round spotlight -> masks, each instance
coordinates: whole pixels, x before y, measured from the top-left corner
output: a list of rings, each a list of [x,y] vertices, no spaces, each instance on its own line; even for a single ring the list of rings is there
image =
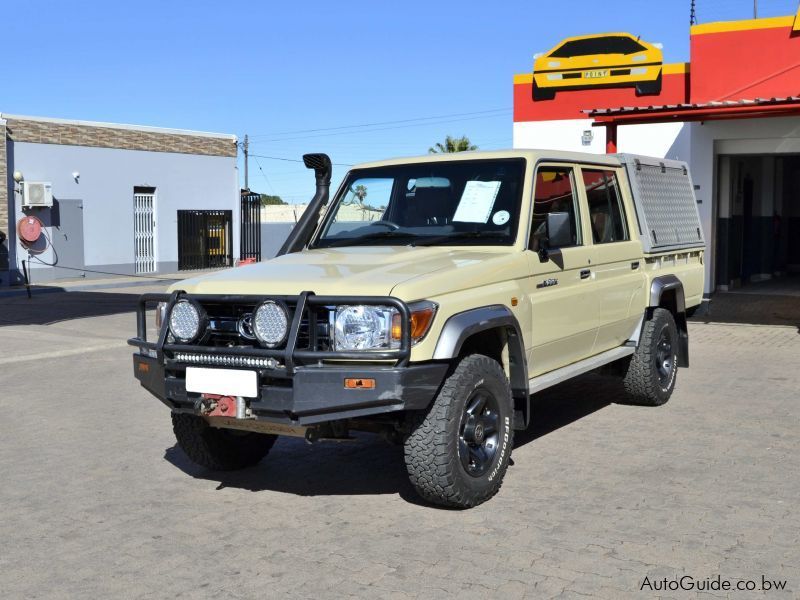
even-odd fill
[[[284,342],[288,334],[289,324],[288,313],[285,307],[282,305],[270,300],[262,303],[258,306],[253,314],[252,323],[252,330],[258,340],[261,344],[272,348],[277,346]]]
[[[169,322],[169,330],[177,341],[184,344],[189,343],[196,339],[201,332],[202,327],[205,317],[204,313],[200,307],[190,300],[179,300],[174,305],[170,313]]]

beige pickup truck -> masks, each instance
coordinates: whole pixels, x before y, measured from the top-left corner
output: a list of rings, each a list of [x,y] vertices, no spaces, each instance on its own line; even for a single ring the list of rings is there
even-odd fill
[[[527,428],[531,420],[531,394],[598,368],[623,378],[627,402],[656,406],[666,402],[674,390],[678,366],[688,366],[687,316],[702,302],[704,241],[690,174],[684,163],[643,157],[522,150],[428,156],[363,164],[351,169],[330,202],[331,160],[324,154],[305,155],[305,164],[316,172],[317,193],[275,259],[182,281],[165,294],[145,294],[139,303],[134,371],[143,386],[170,408],[177,442],[192,461],[215,471],[255,466],[268,452],[279,435],[303,436],[309,441],[349,439],[352,431],[374,432],[402,445],[410,481],[425,500],[444,505],[471,508],[497,493],[509,463],[515,431]]]

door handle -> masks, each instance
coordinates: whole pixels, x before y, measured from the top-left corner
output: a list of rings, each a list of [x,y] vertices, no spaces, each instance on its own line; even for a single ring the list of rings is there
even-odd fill
[[[585,279],[589,278],[591,274],[591,270],[589,269],[584,269],[580,271],[580,277],[581,279]]]
[[[638,269],[640,265],[640,263],[639,261],[635,261],[631,263],[631,269],[634,270]]]

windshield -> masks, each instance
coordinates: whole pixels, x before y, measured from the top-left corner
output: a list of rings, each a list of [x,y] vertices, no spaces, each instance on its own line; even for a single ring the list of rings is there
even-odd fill
[[[603,37],[587,38],[583,39],[568,41],[550,54],[549,57],[560,58],[569,58],[579,56],[610,54],[620,54],[627,55],[637,53],[647,49],[636,41],[626,36],[605,36]]]
[[[340,192],[327,211],[321,231],[311,248],[364,245],[506,245],[514,244],[518,224],[526,160],[520,159],[479,160],[420,163],[355,170],[350,172]]]

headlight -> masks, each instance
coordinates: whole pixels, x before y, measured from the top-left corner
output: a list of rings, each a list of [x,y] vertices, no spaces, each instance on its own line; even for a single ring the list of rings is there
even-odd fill
[[[372,350],[389,348],[390,340],[393,309],[387,307],[356,305],[351,306],[340,306],[336,308],[334,320],[334,346],[336,350]]]
[[[268,347],[275,347],[284,342],[287,336],[289,327],[288,314],[285,307],[273,301],[265,301],[258,306],[253,314],[252,322],[253,332],[260,343]]]
[[[400,347],[402,332],[401,316],[396,309],[384,306],[351,305],[353,306],[340,306],[336,308],[333,320],[333,331],[334,349],[338,351],[365,350],[385,350]],[[436,304],[426,301],[410,305],[410,329],[412,345],[422,340],[430,328],[437,308]]]
[[[169,318],[169,329],[175,339],[180,343],[188,343],[197,338],[200,333],[206,317],[201,308],[192,301],[183,299],[176,302],[171,310]]]

